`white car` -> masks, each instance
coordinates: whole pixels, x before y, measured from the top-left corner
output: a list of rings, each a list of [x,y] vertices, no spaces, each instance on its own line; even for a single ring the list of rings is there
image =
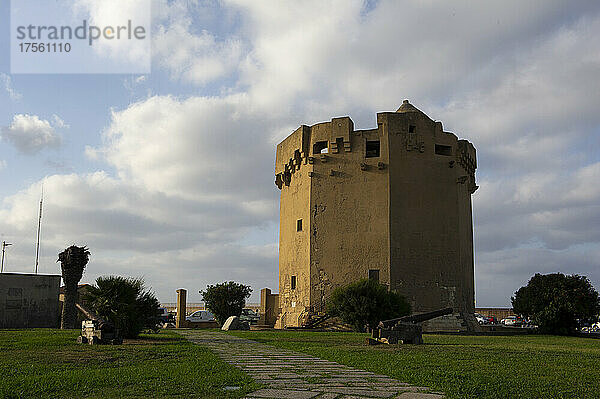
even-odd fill
[[[192,322],[202,322],[215,321],[215,317],[214,316],[210,311],[204,310],[199,310],[194,312],[188,316],[186,316],[186,320]]]
[[[523,322],[523,321],[520,317],[516,316],[509,316],[506,318],[501,320],[501,324],[505,325],[506,326],[521,326]]]

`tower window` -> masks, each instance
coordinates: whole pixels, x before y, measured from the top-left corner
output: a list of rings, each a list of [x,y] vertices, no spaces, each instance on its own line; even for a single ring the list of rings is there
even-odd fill
[[[368,274],[369,280],[373,280],[374,281],[379,282],[379,269],[370,269]]]
[[[439,155],[450,156],[452,155],[452,147],[450,146],[445,145],[435,144],[435,154]]]
[[[379,157],[380,155],[380,142],[381,141],[378,140],[374,141],[366,141],[366,150],[365,157],[368,158],[375,157]]]
[[[415,133],[416,131],[416,126],[414,125],[409,125],[409,133]]]
[[[296,287],[296,276],[294,275],[292,276],[291,277],[291,288],[293,291]]]
[[[320,142],[316,142],[313,146],[313,154],[324,154],[328,153],[328,141],[318,141]]]
[[[302,230],[302,219],[298,219],[297,222],[297,232],[303,231]]]

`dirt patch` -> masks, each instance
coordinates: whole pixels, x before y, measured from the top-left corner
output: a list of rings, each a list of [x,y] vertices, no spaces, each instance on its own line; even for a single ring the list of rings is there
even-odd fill
[[[91,361],[95,362],[110,363],[114,362],[118,360],[117,358],[108,353],[98,352],[72,352],[60,351],[58,352],[52,352],[53,357],[55,358],[57,362],[73,363],[80,364],[85,364]]]

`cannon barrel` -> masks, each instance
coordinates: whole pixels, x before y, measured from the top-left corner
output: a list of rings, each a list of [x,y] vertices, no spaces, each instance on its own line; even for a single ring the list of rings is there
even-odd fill
[[[79,303],[76,303],[75,305],[77,309],[83,313],[88,319],[97,321],[98,328],[104,331],[114,331],[115,327],[112,323],[100,317],[90,310],[85,307]]]
[[[453,308],[448,307],[450,308],[446,308],[424,313],[413,315],[392,319],[381,321],[379,324],[379,328],[389,328],[396,324],[400,322],[405,323],[412,323],[414,324],[419,323],[438,317],[453,313]]]
[[[98,316],[88,309],[86,308],[82,305],[78,303],[75,304],[75,305],[77,309],[85,315],[88,319],[95,320],[102,320]]]

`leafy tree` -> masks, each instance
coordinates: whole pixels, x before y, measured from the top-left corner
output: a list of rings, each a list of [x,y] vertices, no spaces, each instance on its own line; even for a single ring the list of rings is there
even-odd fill
[[[245,301],[249,297],[252,290],[249,286],[244,285],[231,281],[213,285],[208,285],[205,291],[199,291],[202,296],[204,302],[207,309],[212,312],[219,324],[223,324],[229,316],[240,316],[241,312],[245,305]]]
[[[410,314],[410,305],[403,296],[388,290],[386,286],[380,284],[374,280],[364,279],[348,285],[336,288],[329,299],[328,304],[328,313],[334,316],[338,316],[345,322],[353,326],[356,331],[364,331],[365,326],[373,328],[377,326],[380,321]]]
[[[160,313],[160,303],[150,289],[145,288],[143,278],[128,278],[120,276],[101,276],[96,279],[95,285],[90,287],[85,296],[88,305],[94,313],[113,324],[125,338],[136,338],[144,328],[154,328],[158,322]]]
[[[536,274],[531,278],[526,286],[520,288],[511,299],[514,312],[531,318],[538,327],[538,332],[563,335],[573,334],[577,326],[577,320],[583,320],[595,318],[600,310],[600,297],[586,276],[572,275],[565,275],[561,273],[555,273],[546,275]]]
[[[63,252],[59,253],[57,262],[61,262],[61,266],[62,278],[65,285],[64,290],[64,298],[61,319],[61,329],[68,329],[79,328],[77,321],[77,310],[75,306],[78,294],[77,289],[78,284],[82,277],[83,272],[89,260],[90,251],[85,246],[79,247],[74,245],[65,249]]]

